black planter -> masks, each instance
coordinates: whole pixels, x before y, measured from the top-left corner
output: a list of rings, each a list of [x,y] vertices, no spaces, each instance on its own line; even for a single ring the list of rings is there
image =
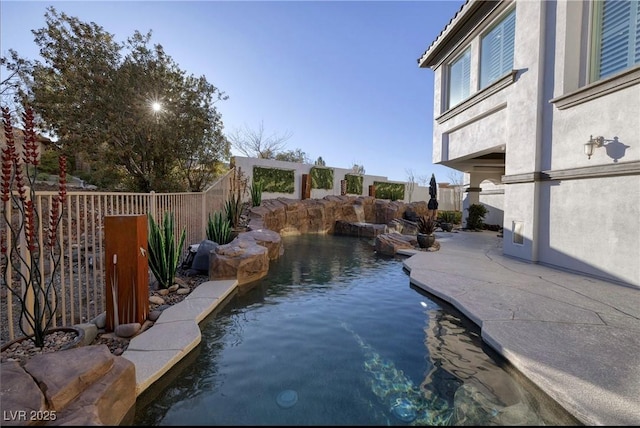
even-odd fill
[[[417,236],[417,240],[420,247],[421,248],[428,248],[432,246],[435,242],[435,235],[431,234],[427,235],[428,234],[418,233]]]
[[[451,232],[453,228],[453,223],[443,222],[441,224],[440,222],[440,227],[441,227],[443,231],[450,232]]]
[[[71,326],[67,327],[55,327],[51,328],[46,331],[45,335],[50,333],[59,332],[68,332],[75,333],[76,337],[72,341],[67,343],[59,348],[59,350],[63,350],[75,348],[81,346],[85,336],[85,332],[82,328]],[[21,336],[8,343],[4,344],[0,349],[3,352],[10,348],[13,344],[22,342],[27,340],[31,340],[29,337]]]

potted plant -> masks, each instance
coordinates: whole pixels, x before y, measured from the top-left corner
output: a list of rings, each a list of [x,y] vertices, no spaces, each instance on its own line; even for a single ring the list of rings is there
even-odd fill
[[[429,216],[422,215],[418,217],[417,227],[418,225],[418,230],[417,237],[418,243],[421,248],[428,248],[432,246],[435,242],[435,237],[434,232],[436,227],[436,223],[434,219]]]
[[[451,211],[441,211],[439,214],[439,224],[442,230],[447,232],[451,232],[453,228],[453,225],[455,221],[455,213]]]

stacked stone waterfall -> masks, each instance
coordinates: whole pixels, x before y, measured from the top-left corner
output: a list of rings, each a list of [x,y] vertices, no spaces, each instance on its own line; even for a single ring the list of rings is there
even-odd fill
[[[212,280],[237,279],[240,286],[264,277],[268,271],[269,261],[278,258],[284,251],[280,236],[306,234],[335,234],[355,236],[375,239],[375,250],[381,254],[393,255],[401,248],[415,248],[417,244],[415,224],[404,219],[405,213],[413,215],[424,215],[428,213],[427,203],[423,201],[408,203],[383,200],[362,196],[327,196],[321,199],[310,199],[302,200],[283,198],[263,200],[260,206],[251,208],[249,215],[248,232],[241,233],[229,244],[216,246],[210,253],[209,278]]]

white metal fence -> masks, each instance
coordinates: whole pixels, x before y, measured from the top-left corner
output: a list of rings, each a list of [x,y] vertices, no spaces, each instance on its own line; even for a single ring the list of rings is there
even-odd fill
[[[57,294],[57,311],[51,326],[70,325],[89,321],[105,310],[104,289],[104,217],[112,215],[145,215],[149,212],[158,223],[168,211],[175,215],[175,229],[176,239],[182,230],[187,231],[183,256],[187,253],[189,244],[198,243],[206,238],[206,227],[208,214],[223,209],[231,188],[232,170],[203,192],[181,193],[138,193],[75,191],[67,192],[63,215],[58,231],[58,239],[60,243],[60,264],[53,279],[54,261],[43,256],[38,261],[42,284],[52,280]],[[0,278],[0,343],[5,344],[21,334],[19,328],[20,302],[7,287],[17,290],[24,290],[20,272],[14,272],[9,264],[6,278]],[[2,205],[3,212],[0,231],[7,246],[16,241],[24,249],[24,236],[12,236],[12,230],[5,219],[9,219],[13,222],[19,222],[19,213],[10,200]],[[43,219],[48,219],[48,209],[57,193],[50,191],[36,191],[33,203],[39,218],[38,242],[43,242],[46,232]]]

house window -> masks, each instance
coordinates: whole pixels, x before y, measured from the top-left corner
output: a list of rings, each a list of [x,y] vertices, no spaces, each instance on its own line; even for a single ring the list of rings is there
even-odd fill
[[[640,2],[636,0],[606,0],[596,3],[594,14],[594,36],[593,40],[594,46],[592,81],[599,80],[640,63]]]
[[[449,66],[449,109],[470,96],[470,68],[471,50],[469,48]]]
[[[480,82],[481,89],[486,87],[509,71],[513,68],[514,45],[515,31],[515,10],[513,10],[507,15],[481,39]]]

